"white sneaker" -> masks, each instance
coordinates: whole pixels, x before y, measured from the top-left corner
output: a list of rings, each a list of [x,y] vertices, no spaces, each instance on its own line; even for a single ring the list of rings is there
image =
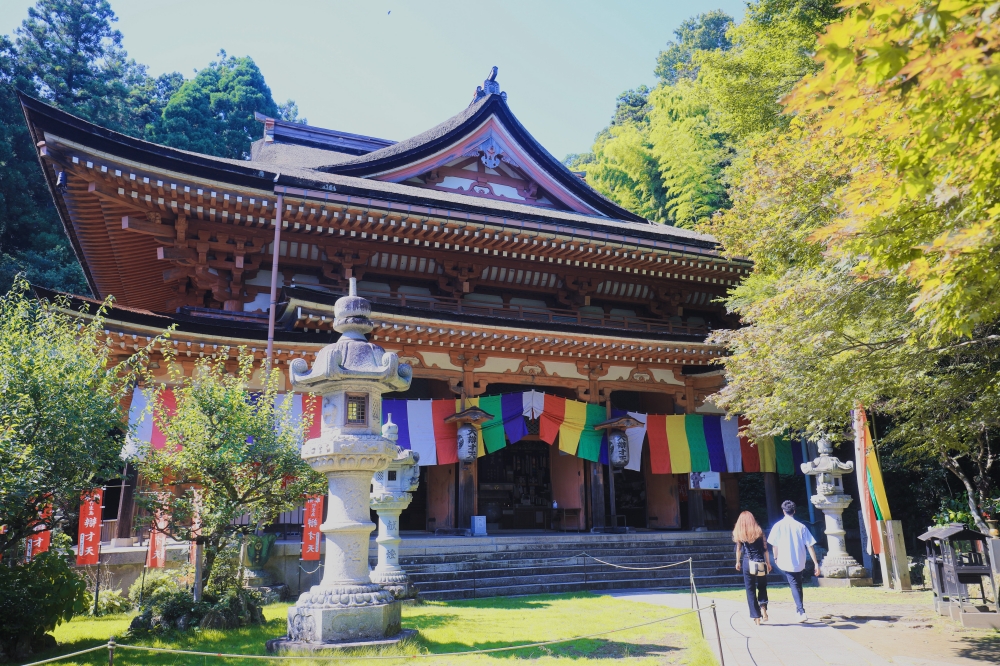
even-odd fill
[[[799,623],[804,623],[808,621],[808,616],[804,613],[798,613],[797,616],[796,622]]]

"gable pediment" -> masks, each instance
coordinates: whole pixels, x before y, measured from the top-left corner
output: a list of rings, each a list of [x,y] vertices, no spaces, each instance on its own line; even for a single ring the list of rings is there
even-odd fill
[[[411,162],[372,176],[374,179],[461,193],[468,195],[591,214],[598,212],[561,185],[544,164],[539,164],[508,130],[496,115],[490,115],[465,135],[457,137],[434,153]]]

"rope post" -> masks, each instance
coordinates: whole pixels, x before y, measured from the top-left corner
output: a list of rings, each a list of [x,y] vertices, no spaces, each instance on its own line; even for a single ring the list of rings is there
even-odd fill
[[[721,633],[717,616],[715,600],[712,600],[711,605],[712,612],[715,625],[717,642],[719,652],[720,666],[725,666],[721,637]],[[699,617],[700,619],[700,612]]]
[[[692,591],[693,599],[695,606],[698,610],[697,616],[699,621],[699,626],[702,638],[705,638],[702,616],[700,610],[700,602],[698,601],[697,590],[693,574],[693,558],[689,558],[690,574],[690,580]]]
[[[113,636],[108,643],[108,662],[109,666],[114,666],[114,651],[116,645]]]

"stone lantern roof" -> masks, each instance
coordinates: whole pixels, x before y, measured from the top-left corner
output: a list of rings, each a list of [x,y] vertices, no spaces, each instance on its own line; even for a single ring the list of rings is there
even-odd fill
[[[291,384],[296,391],[305,392],[326,393],[332,390],[334,385],[345,380],[366,380],[377,382],[381,387],[381,392],[403,391],[409,387],[412,377],[412,369],[409,365],[400,363],[397,354],[385,352],[383,348],[366,340],[365,335],[372,331],[373,325],[370,319],[371,305],[368,300],[357,295],[356,279],[351,277],[349,295],[336,300],[334,329],[342,334],[337,342],[321,349],[311,370],[304,359],[295,359],[290,366],[289,373]]]

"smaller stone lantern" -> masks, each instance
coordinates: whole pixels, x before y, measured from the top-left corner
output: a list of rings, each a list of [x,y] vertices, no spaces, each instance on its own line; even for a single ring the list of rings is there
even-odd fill
[[[845,493],[843,488],[842,475],[853,472],[854,466],[852,462],[842,462],[832,454],[833,450],[830,442],[825,436],[818,441],[819,457],[810,462],[802,463],[801,468],[804,474],[817,477],[817,493],[811,497],[811,502],[824,513],[828,550],[821,565],[823,579],[819,584],[851,586],[871,586],[871,581],[868,571],[847,553],[845,546],[845,534],[842,513],[852,502],[851,496]]]
[[[411,503],[412,493],[417,489],[419,482],[419,453],[409,450],[400,449],[397,456],[386,469],[375,473],[372,480],[371,507],[378,515],[378,534],[376,541],[378,548],[378,562],[370,577],[372,581],[391,593],[398,599],[414,598],[418,591],[410,582],[406,573],[398,564],[399,546],[401,542],[399,535],[399,515]],[[398,436],[398,429],[390,418],[383,427],[383,435],[394,442]]]

